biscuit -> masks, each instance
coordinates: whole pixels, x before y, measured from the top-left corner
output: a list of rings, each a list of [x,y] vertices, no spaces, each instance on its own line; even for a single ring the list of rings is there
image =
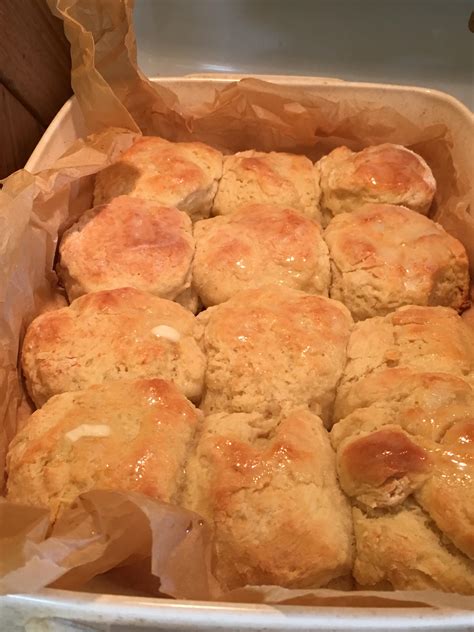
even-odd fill
[[[422,372],[447,373],[471,381],[474,377],[474,332],[468,325],[454,310],[444,307],[405,306],[384,317],[376,317],[359,322],[353,328],[347,349],[347,362],[338,391],[338,401],[348,396],[349,391],[353,388],[357,389],[361,380],[372,374],[388,368],[406,368]]]
[[[191,313],[176,303],[130,288],[112,290],[87,294],[77,299],[68,307],[45,313],[36,318],[27,330],[22,351],[22,364],[29,393],[38,408],[54,394],[85,389],[92,385],[114,380],[158,377],[172,381],[190,400],[199,401],[203,386],[206,359],[201,348],[202,327]]]
[[[321,189],[321,209],[323,225],[327,225],[331,218],[340,213],[351,212],[366,203],[381,203],[402,205],[419,213],[427,215],[436,191],[436,183],[430,168],[422,157],[400,145],[382,144],[368,147],[359,152],[353,152],[346,147],[338,147],[318,162],[315,167],[315,173]]]
[[[423,436],[438,442],[450,426],[457,422],[470,420],[474,407],[474,387],[465,380],[460,377],[445,373],[419,372],[405,368],[389,368],[371,374],[357,382],[355,388],[350,389],[345,397],[337,394],[334,415],[335,420],[343,420],[336,424],[332,431],[333,436],[339,436],[358,428],[369,430],[378,428],[378,418],[382,417],[385,423],[397,423],[411,434]]]
[[[216,572],[218,580],[228,589],[255,584],[272,584],[288,587],[321,586],[336,578],[346,576],[352,568],[352,528],[349,504],[339,489],[336,476],[334,457],[327,434],[319,418],[300,408],[279,419],[267,419],[256,413],[215,414],[206,418],[197,448],[187,467],[187,481],[182,504],[207,518],[215,526]]]
[[[349,401],[351,412],[334,426],[331,432],[331,440],[337,452],[338,477],[344,492],[353,500],[356,529],[356,549],[355,578],[365,587],[387,580],[393,588],[415,589],[431,587],[474,594],[474,423],[474,390],[468,382],[448,374],[418,373],[404,369],[388,369],[368,377],[357,384]],[[409,533],[412,529],[424,535],[426,542],[417,550],[419,536]],[[451,569],[443,577],[442,567],[452,565]]]
[[[146,380],[122,381],[93,386],[82,391],[61,394],[53,397],[40,409],[33,413],[26,425],[13,440],[9,448],[7,470],[8,474],[7,497],[10,501],[41,507],[49,507],[54,518],[64,506],[70,505],[78,494],[94,489],[104,489],[138,492],[166,502],[177,502],[183,484],[185,463],[192,446],[201,414],[178,390],[172,383],[157,379]]]
[[[421,506],[448,540],[472,560],[474,560],[474,407],[471,407],[471,413],[470,418],[452,425],[446,432],[437,445],[431,447],[433,465],[430,478],[416,492],[416,499]]]
[[[188,294],[191,283],[191,269],[195,246],[191,231],[191,222],[188,216],[174,208],[161,206],[156,203],[125,196],[121,196],[104,205],[96,207],[86,212],[77,223],[64,233],[59,249],[60,258],[58,272],[70,300],[90,292],[127,287],[132,287],[167,299],[180,301],[180,294]]]
[[[307,406],[324,419],[325,423],[330,423],[336,387],[344,368],[347,343],[352,324],[349,312],[341,303],[321,296],[309,295],[297,290],[274,286],[243,291],[225,303],[210,308],[197,317],[205,323],[204,346],[208,361],[202,406],[205,412],[256,412],[273,415],[298,406]]]
[[[319,184],[315,178],[311,161],[306,156],[275,152],[266,153],[250,150],[224,157],[222,178],[219,184],[213,207],[213,215],[225,215],[235,212],[240,206],[253,203],[276,204],[296,209],[308,216],[319,221]]]
[[[419,508],[416,507],[382,515],[366,515],[356,507],[353,511],[354,524],[357,546],[357,552],[354,567],[354,576],[359,585],[367,589],[390,588],[398,590],[436,590],[449,591],[470,595],[474,594],[474,563],[456,549],[445,546],[442,538],[427,516]]]
[[[172,143],[161,138],[144,136],[137,140],[131,148],[124,152],[118,161],[97,174],[95,181],[94,200],[95,205],[106,203],[121,195],[128,195],[157,202],[161,205],[175,207],[185,212],[194,220],[201,219],[209,216],[217,189],[217,184],[222,174],[222,153],[200,142],[184,143]]]
[[[403,305],[441,305],[460,310],[469,303],[469,263],[464,246],[433,221],[404,207],[385,204],[370,204],[353,211],[336,216],[330,223],[324,234],[330,253],[332,278],[329,296],[343,302],[350,310],[354,319],[359,320],[388,313]]]
[[[239,291],[271,284],[291,287],[312,294],[327,295],[330,275],[328,250],[322,236],[319,224],[293,209],[267,204],[253,204],[242,207],[232,214],[198,222],[193,229],[196,242],[196,252],[193,267],[193,284],[205,307],[226,301]]]
[[[357,412],[351,414],[353,435],[346,436],[337,447],[337,464],[339,480],[345,493],[353,499],[361,521],[385,517],[385,530],[375,542],[360,536],[356,526],[356,543],[357,557],[375,557],[379,555],[378,547],[390,547],[390,525],[395,515],[402,515],[413,509],[424,516],[432,531],[442,534],[438,537],[439,547],[433,541],[425,552],[427,568],[432,567],[440,557],[439,548],[459,560],[464,560],[465,578],[471,580],[469,594],[474,594],[474,487],[472,483],[474,475],[474,424],[471,407],[468,420],[454,423],[437,442],[409,434],[396,424],[384,425],[387,420],[382,410],[372,408],[372,426],[380,421],[380,429],[371,432],[354,422]],[[414,551],[407,550],[397,551],[395,547],[383,562],[392,569],[407,567],[414,577],[403,586],[408,589],[417,589],[416,574],[419,557],[405,559],[408,553],[411,557]],[[449,586],[449,573],[444,590],[458,591],[460,586],[456,582]],[[368,581],[356,573],[356,580],[364,584]],[[402,521],[398,525],[403,533],[405,526]],[[393,582],[394,589],[402,587]],[[376,523],[382,525],[384,520]]]

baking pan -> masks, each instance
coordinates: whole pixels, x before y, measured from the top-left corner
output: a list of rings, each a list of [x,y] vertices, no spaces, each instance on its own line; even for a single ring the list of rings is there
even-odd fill
[[[470,631],[474,630],[474,616],[472,612],[445,608],[434,609],[426,607],[397,608],[276,606],[255,604],[230,604],[210,602],[181,602],[173,600],[47,589],[33,595],[13,595],[0,598],[0,631],[14,632],[18,630],[39,631],[88,630],[111,631],[160,630],[164,631],[191,630],[227,631],[254,630],[318,630],[325,632],[336,630],[403,630]],[[349,98],[382,106],[389,106],[426,127],[435,124],[444,124],[450,131],[453,144],[453,157],[466,173],[474,173],[470,130],[473,125],[473,117],[468,109],[451,96],[434,90],[394,85],[360,83],[308,77],[259,76],[274,83],[305,89],[308,93],[336,101]],[[45,133],[26,165],[29,171],[36,172],[49,167],[71,143],[85,133],[84,124],[76,99],[72,97],[62,108]],[[152,78],[175,92],[186,107],[212,100],[214,91],[242,77],[234,75],[193,75],[184,77]]]

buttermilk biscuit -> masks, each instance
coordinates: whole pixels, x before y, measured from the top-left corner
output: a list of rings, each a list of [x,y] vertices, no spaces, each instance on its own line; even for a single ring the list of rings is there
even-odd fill
[[[439,305],[451,307],[457,310],[468,304],[469,286],[469,264],[464,246],[432,220],[401,206],[382,204],[369,204],[352,212],[335,216],[324,233],[330,254],[332,278],[330,290],[331,297],[341,301],[349,308],[355,320],[361,320],[373,316],[384,315],[403,305]]]
[[[338,214],[352,211],[365,203],[376,203],[399,204],[426,215],[428,212],[436,190],[436,183],[430,168],[420,156],[400,145],[384,144],[368,147],[359,152],[353,152],[346,147],[339,147],[323,158],[315,166],[316,179],[319,180],[321,192],[321,209],[324,226],[328,223],[332,217]]]
[[[320,415],[326,423],[330,422],[336,386],[344,368],[347,342],[352,324],[349,312],[341,303],[319,296],[309,295],[293,289],[268,286],[260,289],[243,291],[227,302],[209,309],[198,317],[205,323],[204,344],[208,359],[203,404],[204,412],[257,412],[271,415],[302,405],[307,405],[315,413]]]
[[[384,317],[376,317],[357,323],[352,331],[347,350],[347,362],[338,392],[338,401],[347,397],[349,389],[357,387],[360,380],[376,372],[390,368],[409,368],[422,372],[440,372],[462,377],[469,381],[474,378],[474,332],[468,325],[454,310],[444,307],[430,307],[409,306],[403,307]]]
[[[29,393],[38,407],[53,395],[69,391],[82,390],[92,385],[112,380],[157,377],[173,381],[186,397],[198,402],[202,391],[205,367],[205,358],[200,346],[202,327],[191,312],[176,303],[130,288],[91,293],[77,299],[68,307],[45,313],[36,318],[27,330],[22,351],[22,364]]]
[[[83,391],[65,393],[52,397],[40,410],[36,411],[11,443],[8,456],[7,498],[14,502],[50,508],[54,517],[63,505],[69,505],[80,493],[94,489],[106,489],[138,492],[168,502],[175,502],[183,483],[185,462],[192,445],[200,414],[172,383],[157,379],[113,382],[91,387]]]
[[[94,199],[95,205],[106,203],[113,198],[124,194],[153,201],[166,206],[173,206],[186,213],[194,220],[209,216],[219,180],[222,174],[222,153],[202,143],[172,143],[158,137],[142,137],[132,147],[122,154],[120,160],[97,174],[95,182]]]
[[[89,292],[124,287],[133,287],[164,298],[179,300],[181,294],[188,293],[191,282],[191,267],[194,254],[194,242],[191,232],[191,222],[188,216],[174,208],[165,207],[153,202],[125,196],[121,196],[104,205],[96,207],[86,212],[77,223],[64,233],[59,249],[60,258],[58,273],[71,300]]]
[[[193,267],[193,284],[205,306],[218,304],[227,300],[241,290],[260,287],[272,283],[299,289],[311,294],[327,295],[330,276],[328,250],[322,236],[319,224],[294,209],[268,204],[253,204],[242,207],[233,214],[199,222],[195,226],[196,252]]]
[[[394,588],[419,589],[417,577],[421,570],[420,563],[427,568],[423,586],[473,593],[474,587],[474,541],[474,391],[468,383],[453,376],[438,374],[411,375],[413,391],[409,392],[409,373],[391,369],[362,380],[359,407],[334,426],[330,436],[337,451],[337,468],[341,486],[357,508],[356,547],[358,560],[356,579],[365,586],[375,583],[370,572],[370,560],[378,559],[391,570],[387,579]],[[415,555],[418,536],[408,535],[416,516],[421,517],[420,531],[427,533],[427,541],[419,554]],[[444,584],[440,584],[438,574],[452,557],[453,573],[448,573]],[[401,544],[405,536],[408,541],[399,551],[395,543]],[[351,402],[357,404],[357,394]],[[405,579],[397,579],[397,572]]]
[[[352,526],[349,506],[337,483],[334,458],[327,434],[319,418],[300,408],[279,419],[266,419],[257,413],[215,414],[206,418],[198,446],[187,467],[187,483],[182,504],[202,515],[215,525],[217,577],[224,586],[230,589],[249,584],[273,584],[290,587],[319,587],[350,572],[352,559]]]
[[[454,423],[470,420],[474,410],[474,387],[465,380],[459,377],[445,373],[424,373],[405,368],[389,368],[372,374],[356,383],[356,387],[349,390],[345,397],[339,395],[336,399],[334,418],[341,421],[335,425],[332,431],[333,438],[340,438],[348,433],[353,433],[355,428],[371,431],[379,426],[379,419],[385,424],[396,423],[412,434],[438,441]]]
[[[433,465],[430,478],[416,492],[416,498],[421,507],[428,513],[433,521],[450,542],[471,559],[474,560],[474,408],[471,408],[470,418],[465,421],[453,424],[446,432],[437,445],[431,447]]]
[[[474,562],[452,547],[446,546],[443,538],[427,516],[417,506],[381,515],[367,515],[357,508],[353,508],[354,527],[357,545],[357,552],[354,567],[354,577],[361,586],[370,589],[385,588],[389,587],[398,590],[439,590],[464,594],[474,594]]]
[[[306,156],[274,152],[267,153],[251,150],[224,157],[223,173],[214,202],[213,215],[224,215],[232,213],[242,205],[257,203],[278,204],[296,209],[308,216],[319,221],[319,185],[314,176],[312,163]]]
[[[384,553],[383,561],[387,567],[406,573],[405,566],[416,576],[413,580],[409,577],[403,586],[393,583],[394,588],[418,588],[416,581],[419,557],[413,557],[414,550],[392,548],[390,524],[398,524],[401,533],[411,528],[400,518],[413,508],[424,515],[432,530],[442,535],[422,552],[427,558],[427,568],[436,566],[440,548],[445,551],[445,561],[452,557],[459,561],[464,560],[464,591],[474,595],[474,487],[472,483],[474,475],[474,422],[471,409],[471,420],[453,424],[438,443],[411,435],[395,424],[385,425],[378,430],[367,432],[359,427],[354,427],[354,434],[343,439],[337,447],[337,466],[340,483],[345,493],[353,499],[359,521],[380,525],[382,530],[376,539],[360,535],[356,525],[356,558],[379,558],[379,548],[390,547]],[[462,584],[448,574],[443,590],[457,591]],[[356,574],[356,580],[364,585],[372,583],[362,573]],[[379,417],[383,425],[383,413],[374,409],[372,423]],[[394,522],[397,515],[402,522]]]

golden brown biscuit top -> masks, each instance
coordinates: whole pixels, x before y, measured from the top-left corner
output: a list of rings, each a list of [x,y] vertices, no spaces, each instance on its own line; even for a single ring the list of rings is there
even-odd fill
[[[348,272],[355,269],[371,269],[380,267],[387,282],[402,279],[404,291],[416,290],[429,283],[438,270],[453,264],[457,260],[464,262],[467,270],[467,255],[463,245],[448,233],[439,225],[420,214],[401,206],[386,204],[368,204],[353,212],[339,215],[332,220],[326,230],[325,235],[331,254],[342,272]]]
[[[190,330],[196,323],[194,315],[177,303],[160,298],[131,287],[125,287],[90,293],[82,296],[72,302],[69,306],[40,315],[34,322],[38,324],[37,333],[53,341],[58,337],[56,327],[61,327],[62,324],[70,324],[72,319],[79,319],[83,316],[93,315],[116,316],[119,311],[124,320],[128,315],[131,319],[138,314],[150,319],[150,323],[161,324],[154,321],[154,312],[162,313],[175,321],[179,321],[180,327],[187,326]],[[31,335],[30,328],[26,336]]]
[[[107,204],[91,209],[64,235],[60,248],[62,263],[72,277],[78,276],[81,282],[91,290],[117,287],[136,284],[131,281],[136,278],[140,286],[158,286],[163,297],[167,298],[177,288],[181,290],[193,258],[194,242],[191,233],[191,221],[186,214],[171,207],[165,207],[153,202],[127,196],[119,196]]]
[[[127,192],[133,192],[134,196],[158,200],[165,204],[172,204],[201,188],[208,187],[214,178],[220,177],[222,166],[222,153],[200,142],[186,143],[174,143],[158,137],[144,136],[137,140],[128,150],[124,152],[119,160],[99,175],[96,193],[99,198],[96,202],[105,202],[112,198],[114,185],[120,193],[125,180],[128,184]]]
[[[403,192],[410,186],[415,186],[430,196],[435,183],[430,170],[421,157],[402,146],[390,144],[382,144],[369,147],[356,154],[353,159],[355,169],[354,176],[358,181],[362,182],[364,186]]]
[[[37,492],[44,502],[61,496],[63,489],[77,486],[76,494],[83,490],[83,483],[93,478],[86,488],[105,486],[109,489],[132,489],[151,496],[168,500],[176,486],[183,440],[200,419],[200,413],[178,390],[173,383],[158,379],[145,379],[127,382],[123,381],[94,386],[84,391],[65,393],[53,397],[40,409],[35,412],[12,442],[9,453],[9,494],[18,497],[24,489]],[[35,471],[37,479],[30,479]]]
[[[240,289],[273,283],[287,285],[313,291],[317,288],[322,294],[326,290],[329,276],[329,265],[324,266],[323,256],[327,259],[327,249],[322,239],[321,230],[317,223],[296,210],[271,204],[251,204],[242,207],[234,213],[195,224],[196,254],[194,265],[194,277],[206,305],[226,300]]]
[[[87,294],[72,302],[70,306],[42,314],[33,321],[27,330],[22,351],[22,364],[30,394],[37,405],[42,405],[50,396],[63,392],[83,389],[91,385],[113,380],[152,377],[163,377],[174,380],[191,400],[200,396],[205,365],[205,357],[198,344],[203,330],[193,314],[177,303],[131,288],[120,288]]]
[[[216,497],[215,502],[220,511],[225,511],[227,504],[233,501],[233,494],[241,489],[257,490],[263,488],[271,482],[275,474],[283,474],[286,469],[299,471],[298,480],[310,482],[314,479],[314,456],[305,443],[305,431],[313,435],[311,415],[304,410],[293,413],[285,418],[275,430],[274,423],[268,423],[268,428],[263,428],[266,423],[262,420],[256,428],[255,436],[239,439],[239,432],[234,432],[230,426],[226,432],[224,423],[221,428],[222,433],[210,438],[212,445],[211,453],[218,474],[214,479]],[[259,444],[259,430],[262,438]]]
[[[381,193],[386,191],[403,194],[410,189],[416,189],[418,193],[428,198],[432,197],[435,190],[436,184],[430,169],[424,160],[420,156],[400,145],[386,143],[368,147],[358,152],[352,152],[346,147],[340,147],[334,150],[329,156],[336,161],[345,163],[343,168],[347,173],[348,178],[345,184],[345,188],[373,190],[374,194]]]
[[[452,527],[456,531],[462,523],[471,520],[471,544],[474,548],[473,515],[469,519],[471,500],[474,496],[474,418],[454,424],[447,431],[439,443],[408,434],[396,425],[385,426],[371,433],[364,432],[354,427],[354,434],[346,438],[340,445],[337,452],[338,472],[344,492],[370,507],[386,507],[402,503],[413,492],[429,512],[436,512],[436,505],[441,506],[441,514],[436,521],[449,522],[449,518],[442,506],[443,502],[447,506],[455,499],[460,503],[462,518],[452,515]],[[443,498],[445,493],[450,493],[453,499]],[[439,497],[432,495],[437,488]],[[443,526],[444,530],[451,528]]]
[[[181,190],[183,186],[193,189],[202,185],[206,180],[207,172],[211,170],[209,165],[215,164],[213,168],[217,169],[221,161],[221,156],[220,152],[203,143],[172,143],[158,137],[142,137],[122,155],[121,161],[144,170],[149,173],[149,178],[154,190],[158,191],[162,188],[168,190]],[[204,163],[194,162],[192,158],[203,159]],[[167,178],[162,178],[165,173]]]
[[[188,467],[187,489],[184,496],[189,507],[213,521],[216,527],[217,575],[228,588],[247,584],[268,583],[290,586],[324,585],[332,578],[346,574],[351,564],[351,525],[349,505],[339,490],[336,476],[334,455],[321,419],[304,408],[297,408],[278,418],[271,418],[255,413],[218,413],[205,418],[197,449]]]
[[[465,380],[457,376],[444,373],[419,372],[404,368],[389,368],[360,380],[354,388],[344,397],[339,398],[336,402],[335,419],[347,417],[333,428],[333,437],[341,436],[363,422],[360,408],[364,410],[364,420],[371,424],[376,415],[375,409],[380,409],[388,422],[395,422],[412,434],[420,435],[430,439],[438,440],[453,424],[470,419],[474,410],[474,388]]]
[[[393,479],[399,479],[407,475],[414,475],[426,473],[430,464],[429,453],[418,445],[404,432],[395,426],[390,426],[361,437],[357,437],[341,450],[339,456],[340,473],[343,472],[343,478],[350,477],[352,481],[352,485],[356,484],[360,485],[365,484],[376,487],[383,485]]]
[[[278,339],[287,353],[299,353],[303,362],[305,356],[320,355],[323,349],[336,346],[344,349],[352,321],[349,312],[341,303],[323,297],[305,294],[297,290],[275,286],[266,286],[265,288],[240,292],[233,299],[213,309],[208,326],[208,337],[219,339],[221,343],[242,351],[246,350],[256,356],[265,359],[269,344],[273,347]]]
[[[193,335],[200,327],[193,314],[177,303],[156,297],[146,292],[127,287],[113,290],[108,290],[86,294],[73,301],[70,306],[42,314],[35,319],[28,329],[24,341],[23,350],[36,354],[47,351],[53,353],[66,353],[65,349],[78,351],[84,344],[93,344],[94,336],[101,335],[100,346],[107,338],[112,350],[121,351],[145,364],[147,360],[160,355],[161,338],[153,331],[156,327],[164,325],[178,328],[182,335]]]
[[[348,347],[348,360],[344,382],[361,379],[372,372],[391,367],[409,367],[413,369],[446,372],[470,379],[474,370],[474,336],[472,331],[459,315],[452,309],[444,307],[407,306],[400,308],[384,317],[376,317],[357,323],[353,330]]]
[[[207,245],[206,258],[209,265],[218,265],[221,261],[228,267],[244,270],[246,266],[246,257],[259,255],[262,260],[278,263],[286,268],[289,275],[297,275],[315,255],[314,243],[322,233],[318,224],[294,209],[268,204],[253,204],[242,207],[232,215],[206,220],[196,226],[195,230],[204,230],[212,225],[216,231],[212,243]]]
[[[290,154],[284,154],[273,152],[266,154],[258,152],[251,151],[238,154],[228,161],[230,162],[245,173],[247,177],[258,179],[263,192],[271,196],[276,190],[290,191],[296,193],[292,179],[292,172],[296,172],[297,175],[301,175],[301,170],[305,170],[310,173],[311,166],[309,161],[306,157]]]

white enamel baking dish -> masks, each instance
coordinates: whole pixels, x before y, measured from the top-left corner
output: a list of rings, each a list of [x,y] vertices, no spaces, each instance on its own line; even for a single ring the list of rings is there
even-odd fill
[[[38,594],[6,596],[0,599],[0,631],[15,632],[20,630],[62,632],[67,630],[134,631],[152,630],[169,631],[201,630],[218,631],[264,630],[269,631],[318,630],[325,632],[340,630],[376,630],[405,631],[420,630],[473,632],[474,628],[474,612],[449,609],[409,608],[360,608],[279,606],[198,602],[181,602],[170,600],[65,591],[47,589]],[[339,80],[301,77],[270,76],[261,78],[286,85],[294,85],[325,98],[337,100],[349,97],[373,102],[380,106],[391,106],[426,126],[442,122],[452,131],[454,160],[465,166],[467,172],[474,173],[473,155],[471,142],[473,121],[472,113],[454,98],[441,92],[420,88],[391,85],[345,82]],[[46,168],[76,139],[85,133],[77,100],[73,97],[64,105],[47,130],[27,163],[26,168],[33,172]],[[195,76],[159,78],[159,82],[176,92],[184,104],[192,104],[210,100],[214,89],[222,87],[240,77],[233,75],[193,75]]]

